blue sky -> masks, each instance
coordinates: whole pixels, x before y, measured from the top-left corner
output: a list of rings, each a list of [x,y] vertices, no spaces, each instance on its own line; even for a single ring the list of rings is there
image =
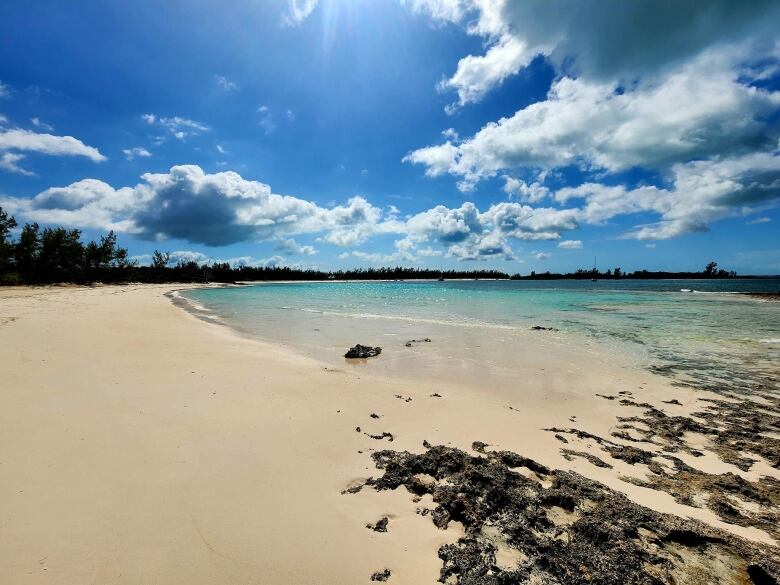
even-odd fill
[[[256,264],[278,263],[329,268],[402,264],[439,267],[493,267],[512,272],[568,270],[591,265],[596,255],[601,267],[691,270],[713,260],[744,273],[780,273],[780,142],[780,37],[771,25],[780,18],[777,2],[635,2],[607,10],[600,1],[438,0],[324,0],[225,2],[62,3],[26,0],[0,6],[0,205],[21,219],[77,227],[93,238],[111,228],[142,263],[155,248],[176,252],[175,258],[215,259]]]

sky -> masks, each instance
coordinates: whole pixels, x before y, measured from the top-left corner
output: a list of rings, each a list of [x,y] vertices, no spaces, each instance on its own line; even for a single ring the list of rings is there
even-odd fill
[[[90,239],[114,229],[132,257],[144,264],[155,249],[172,252],[172,260],[225,261],[255,265],[286,265],[328,269],[396,265],[467,269],[495,268],[511,273],[567,271],[599,264],[599,268],[693,270],[712,260],[741,273],[780,274],[780,3],[776,1],[600,0],[296,0],[123,2],[10,0],[0,5],[0,206],[19,220],[78,228]]]

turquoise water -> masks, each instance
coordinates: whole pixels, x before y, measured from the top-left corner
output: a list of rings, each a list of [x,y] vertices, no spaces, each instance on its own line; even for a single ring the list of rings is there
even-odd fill
[[[243,287],[190,290],[184,295],[227,324],[251,335],[287,344],[316,357],[340,356],[346,347],[358,342],[400,348],[407,339],[435,336],[440,351],[472,356],[500,367],[500,360],[511,359],[511,343],[521,352],[531,325],[559,328],[554,338],[563,343],[580,342],[602,352],[616,352],[629,357],[644,367],[705,386],[725,385],[747,388],[760,384],[777,388],[780,351],[780,303],[759,301],[732,293],[748,291],[780,291],[780,280],[749,280],[557,281],[503,281],[270,283]],[[492,345],[502,344],[501,358],[486,350]]]

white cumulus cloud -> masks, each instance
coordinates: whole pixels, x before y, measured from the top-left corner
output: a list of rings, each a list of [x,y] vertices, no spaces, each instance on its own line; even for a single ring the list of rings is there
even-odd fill
[[[146,149],[142,147],[135,147],[133,148],[123,149],[122,151],[125,156],[127,160],[131,161],[138,157],[139,158],[148,158],[152,156],[150,152]]]
[[[34,173],[19,166],[18,163],[25,158],[25,155],[9,152],[0,154],[0,169],[12,173],[16,173],[28,176],[34,176]]]
[[[197,136],[210,130],[208,126],[200,122],[190,119],[178,116],[166,117],[161,117],[152,113],[144,113],[141,117],[148,125],[160,127],[177,139],[181,141],[185,141],[192,136]]]
[[[34,152],[56,156],[82,156],[88,158],[94,162],[101,162],[107,160],[105,156],[101,154],[97,148],[86,145],[81,141],[71,136],[58,136],[46,133],[38,133],[21,129],[10,129],[8,130],[0,130],[0,151],[19,151]]]
[[[289,26],[298,26],[311,15],[318,3],[318,0],[288,0],[288,8],[286,13],[283,17],[283,23]]]
[[[404,161],[425,166],[429,177],[447,173],[460,177],[467,189],[477,182],[507,169],[522,168],[548,169],[570,165],[614,172],[637,166],[664,168],[678,161],[727,153],[777,143],[778,129],[766,122],[780,111],[780,92],[760,89],[742,84],[727,55],[709,54],[660,78],[646,79],[627,89],[621,89],[618,85],[564,77],[553,84],[546,100],[529,105],[512,116],[487,125],[473,136],[457,145],[448,142],[415,150],[405,157]]]

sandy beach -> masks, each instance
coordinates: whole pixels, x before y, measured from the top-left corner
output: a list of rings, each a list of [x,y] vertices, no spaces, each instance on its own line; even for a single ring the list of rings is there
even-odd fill
[[[358,367],[333,368],[279,346],[243,337],[224,326],[204,322],[176,306],[165,295],[175,286],[126,286],[87,288],[10,288],[0,290],[0,518],[0,582],[17,585],[44,583],[69,584],[366,583],[375,571],[392,569],[392,583],[436,583],[441,565],[436,550],[464,533],[455,521],[442,531],[416,510],[406,490],[342,492],[380,474],[369,456],[374,449],[423,452],[423,441],[471,451],[474,440],[524,455],[552,468],[576,471],[626,494],[632,501],[658,511],[694,518],[756,543],[773,544],[775,539],[762,528],[726,523],[708,508],[683,505],[668,493],[628,483],[620,477],[645,477],[647,467],[612,459],[610,468],[596,466],[581,457],[563,457],[561,441],[545,428],[574,426],[604,437],[615,429],[618,417],[642,411],[599,396],[630,392],[632,399],[677,414],[688,413],[706,393],[671,385],[665,378],[602,362],[590,362],[564,347],[529,348],[517,361],[517,383],[513,394],[428,378],[412,384],[408,378],[368,375]],[[746,472],[703,449],[703,456],[678,455],[688,464],[710,473],[733,473],[749,481],[765,476],[779,477],[778,471],[761,459]],[[592,444],[570,435],[567,447],[603,456]],[[365,526],[387,516],[389,532],[375,532]]]

